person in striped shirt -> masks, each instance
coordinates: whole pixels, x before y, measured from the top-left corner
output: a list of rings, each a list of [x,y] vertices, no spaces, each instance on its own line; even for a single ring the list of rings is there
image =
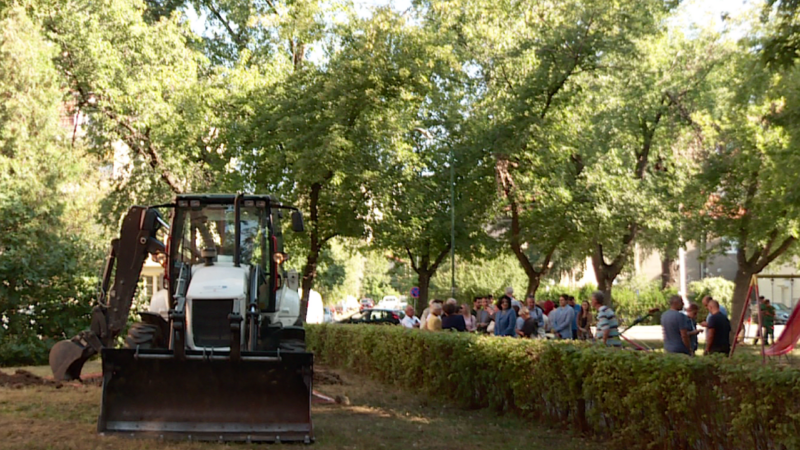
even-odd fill
[[[596,328],[597,332],[597,340],[601,340],[605,345],[615,347],[621,347],[622,343],[619,337],[618,325],[618,321],[613,310],[604,304],[604,294],[600,291],[595,291],[591,297],[591,303],[593,308],[598,311]]]

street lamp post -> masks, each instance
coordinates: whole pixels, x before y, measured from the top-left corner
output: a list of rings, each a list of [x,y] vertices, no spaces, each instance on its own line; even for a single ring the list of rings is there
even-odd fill
[[[452,146],[448,145],[449,149],[450,171],[450,195],[451,223],[451,243],[450,247],[451,269],[451,297],[455,298],[456,293],[455,276],[455,196],[454,161],[454,154]]]

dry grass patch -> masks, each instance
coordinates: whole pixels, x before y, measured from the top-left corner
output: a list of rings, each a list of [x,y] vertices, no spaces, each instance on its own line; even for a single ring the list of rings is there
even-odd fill
[[[313,405],[316,442],[312,449],[433,449],[450,450],[507,449],[590,450],[602,447],[535,423],[527,423],[516,417],[498,416],[487,410],[468,411],[383,385],[362,376],[336,371],[341,379],[341,384],[324,384],[318,387],[326,395],[343,399],[341,404]],[[157,448],[161,450],[194,449],[251,448],[244,444],[165,442],[98,436],[95,429],[102,389],[92,386],[66,385],[59,389],[48,387],[28,387],[20,389],[0,388],[0,449],[87,450],[99,449],[132,450]],[[269,449],[285,447],[273,444]],[[287,447],[302,448],[298,444]]]

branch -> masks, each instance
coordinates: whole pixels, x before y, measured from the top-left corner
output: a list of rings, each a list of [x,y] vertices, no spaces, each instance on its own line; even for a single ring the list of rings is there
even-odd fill
[[[243,44],[240,34],[235,32],[231,27],[228,21],[223,18],[220,11],[213,7],[213,1],[208,1],[206,5],[212,13],[223,25],[227,30],[236,44],[241,47]]]
[[[641,126],[643,130],[643,140],[641,152],[637,154],[637,164],[635,174],[636,178],[640,180],[644,178],[644,173],[648,163],[650,151],[652,147],[652,140],[658,125],[664,113],[665,107],[666,96],[662,96],[660,101],[659,108],[657,111],[653,121],[652,127],[648,126],[646,120],[642,121]]]
[[[167,170],[161,157],[155,149],[149,136],[149,131],[146,133],[142,133],[137,130],[130,124],[123,120],[113,111],[107,108],[100,109],[104,115],[121,127],[128,131],[129,135],[123,137],[129,147],[137,152],[146,156],[152,169],[160,173],[161,177],[175,194],[180,194],[184,192],[180,182],[172,173]],[[144,145],[139,144],[144,142]]]
[[[411,262],[412,269],[417,273],[419,273],[419,269],[416,264],[412,253],[409,247],[405,247],[408,255]]]
[[[444,258],[449,252],[451,247],[449,243],[448,243],[445,248],[440,253],[437,257],[434,263],[430,268],[430,273],[435,273],[439,265],[440,265]]]
[[[513,92],[515,91],[515,89],[512,83],[508,77],[505,70],[505,66],[504,65],[500,65],[500,71],[505,82],[508,86],[509,90]]]
[[[540,276],[544,275],[548,272],[551,259],[555,252],[558,246],[563,238],[559,238],[558,240],[552,247],[548,253],[545,258],[541,270],[537,272]]]
[[[572,65],[562,78],[553,88],[548,90],[545,104],[540,114],[540,119],[544,119],[550,107],[554,97],[563,87],[568,80],[578,67],[580,62],[585,39],[587,39],[594,20],[594,15],[587,21],[587,25],[583,37],[579,43],[577,50],[574,54]]]
[[[784,240],[781,245],[764,260],[759,263],[757,267],[757,273],[764,269],[764,267],[773,261],[782,254],[795,242],[796,238],[794,236],[790,236]]]
[[[330,235],[322,238],[321,238],[319,243],[321,247],[323,245],[333,238],[339,235],[337,234],[339,233],[334,233]]]

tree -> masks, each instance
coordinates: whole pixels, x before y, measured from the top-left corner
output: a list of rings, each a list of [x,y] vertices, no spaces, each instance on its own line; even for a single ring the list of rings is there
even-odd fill
[[[370,19],[353,19],[338,30],[339,38],[324,64],[308,65],[267,92],[252,92],[248,97],[251,114],[242,121],[247,128],[236,126],[238,136],[230,136],[229,145],[236,154],[241,173],[249,174],[247,184],[263,188],[302,208],[306,214],[308,227],[303,243],[307,251],[302,272],[303,306],[316,276],[320,253],[332,238],[339,237],[363,238],[367,236],[366,224],[375,213],[376,189],[383,185],[386,174],[382,169],[387,153],[416,125],[418,106],[423,98],[417,94],[427,82],[413,74],[424,73],[428,59],[413,28],[399,15],[387,10],[380,10]]]
[[[607,61],[618,55],[621,60],[634,54],[636,40],[657,30],[660,19],[675,4],[658,1],[617,2],[576,0],[564,2],[492,2],[430,3],[433,27],[453,32],[456,36],[457,48],[465,63],[474,67],[474,89],[481,94],[471,109],[474,126],[484,130],[483,149],[492,156],[498,190],[502,203],[504,236],[528,277],[527,291],[534,294],[542,278],[549,272],[554,254],[559,250],[567,256],[580,251],[579,243],[571,237],[582,225],[582,218],[574,216],[576,179],[581,176],[584,166],[581,155],[562,142],[578,138],[582,130],[573,127],[577,119],[568,112],[585,94],[584,88],[588,80],[608,69]]]
[[[60,80],[52,62],[54,50],[42,36],[40,28],[28,18],[21,7],[0,9],[0,119],[0,280],[0,350],[5,364],[40,364],[47,360],[47,350],[54,340],[70,337],[82,327],[89,315],[96,247],[83,234],[90,226],[70,220],[70,201],[82,193],[81,178],[85,170],[79,149],[73,149],[59,122],[63,105]]]
[[[700,99],[709,87],[708,76],[729,53],[714,34],[705,34],[689,39],[677,30],[666,31],[638,41],[633,65],[629,66],[629,58],[608,61],[614,66],[621,67],[616,76],[599,79],[590,86],[595,93],[588,104],[596,113],[592,119],[592,138],[580,152],[585,164],[583,183],[587,201],[587,236],[598,287],[610,301],[613,283],[630,260],[636,245],[665,252],[668,262],[681,244],[681,200],[691,167],[687,157],[697,145],[698,126],[691,116],[704,105]]]
[[[699,159],[700,172],[688,190],[687,198],[691,199],[691,229],[695,236],[704,236],[708,242],[721,241],[713,250],[720,251],[732,248],[736,249],[737,270],[734,280],[732,317],[738,320],[746,304],[746,296],[752,276],[759,273],[771,263],[792,249],[800,231],[800,190],[795,175],[800,169],[800,154],[797,149],[794,109],[784,107],[797,99],[796,87],[800,77],[796,68],[779,76],[772,73],[751,50],[752,42],[744,40],[739,51],[721,74],[720,86],[714,95],[719,102],[701,119],[706,145]]]
[[[457,263],[456,282],[459,289],[456,297],[460,303],[467,303],[471,308],[473,298],[492,294],[497,298],[502,295],[507,287],[516,287],[515,292],[519,290],[519,286],[525,286],[528,280],[524,271],[519,265],[514,255],[506,253],[478,260],[458,259]],[[441,271],[432,278],[432,292],[441,298],[448,295],[450,279],[449,273]],[[522,300],[518,293],[518,299]]]
[[[107,202],[110,216],[106,223],[115,227],[119,217],[133,203],[163,202],[176,193],[203,190],[226,163],[209,164],[207,159],[216,149],[209,148],[215,115],[207,113],[214,108],[206,104],[207,95],[198,85],[198,71],[203,56],[187,47],[186,30],[176,17],[148,25],[142,17],[144,6],[139,2],[113,1],[93,2],[86,6],[54,0],[42,2],[33,12],[47,33],[47,37],[59,50],[54,61],[69,93],[75,109],[89,117],[86,124],[87,142],[92,153],[110,162],[127,154],[131,161],[118,178]]]
[[[391,263],[385,255],[377,251],[372,251],[365,254],[362,280],[360,292],[360,297],[372,298],[376,304],[387,295],[397,295],[398,293],[391,285],[391,277],[389,273]]]
[[[770,31],[764,35],[761,53],[763,60],[768,66],[780,69],[793,67],[800,56],[800,0],[767,0],[763,5],[762,22]]]
[[[387,169],[393,176],[384,178],[384,186],[379,190],[383,195],[378,201],[378,208],[372,224],[375,246],[390,250],[397,260],[409,265],[416,274],[419,293],[416,307],[421,311],[428,305],[431,281],[451,252],[453,243],[460,259],[469,260],[480,253],[487,240],[484,225],[491,212],[492,194],[491,177],[486,176],[488,165],[476,159],[476,153],[457,118],[460,98],[452,93],[429,93],[428,110],[420,113],[421,117],[437,117],[438,121],[430,120],[426,124],[443,136],[435,140],[426,129],[427,139],[420,139],[413,152],[397,152]]]

